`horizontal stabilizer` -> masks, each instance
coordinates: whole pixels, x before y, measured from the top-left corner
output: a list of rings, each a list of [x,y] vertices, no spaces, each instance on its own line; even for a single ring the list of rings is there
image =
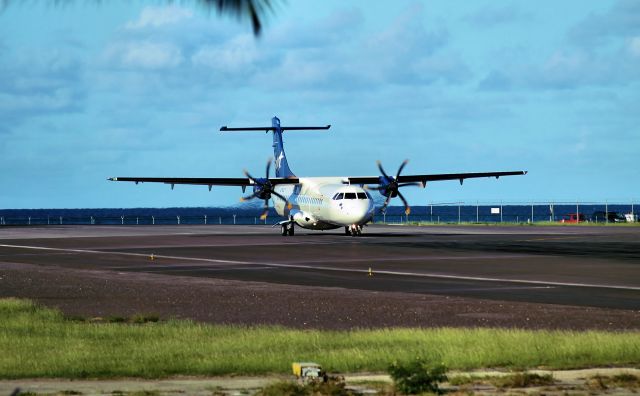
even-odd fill
[[[222,126],[219,131],[263,131],[267,132],[276,130],[276,127],[271,126],[265,127],[255,127],[235,128],[231,128],[226,126]],[[291,131],[314,130],[328,130],[332,125],[327,125],[323,126],[293,127],[283,127],[277,128],[283,131]]]

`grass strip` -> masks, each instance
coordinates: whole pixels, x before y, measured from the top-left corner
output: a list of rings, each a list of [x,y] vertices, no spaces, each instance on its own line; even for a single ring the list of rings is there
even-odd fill
[[[449,369],[465,370],[483,368],[527,369],[532,368],[566,369],[599,366],[632,366],[640,364],[640,332],[611,332],[531,331],[510,329],[410,328],[372,329],[345,331],[300,330],[269,326],[248,327],[212,325],[180,320],[139,324],[131,323],[92,323],[66,319],[59,311],[42,307],[29,300],[13,299],[0,299],[0,378],[52,377],[63,378],[89,378],[134,377],[157,378],[175,375],[212,375],[289,373],[292,361],[317,361],[331,372],[385,371],[391,361],[413,359],[418,356],[430,362],[441,362]]]

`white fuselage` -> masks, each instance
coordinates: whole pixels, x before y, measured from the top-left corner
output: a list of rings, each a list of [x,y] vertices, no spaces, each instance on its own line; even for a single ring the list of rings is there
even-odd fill
[[[278,214],[293,220],[296,224],[304,228],[320,230],[351,226],[355,225],[362,226],[371,220],[374,212],[374,204],[369,193],[359,186],[355,185],[344,184],[342,178],[330,177],[310,177],[308,178],[300,178],[300,184],[283,184],[275,186],[275,191],[287,198],[292,206],[290,210],[284,201],[274,195],[272,197],[275,209]]]

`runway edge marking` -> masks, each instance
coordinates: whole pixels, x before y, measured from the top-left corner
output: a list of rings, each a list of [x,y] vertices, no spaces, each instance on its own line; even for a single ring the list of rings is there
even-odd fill
[[[447,279],[467,280],[489,282],[498,282],[541,285],[574,287],[597,288],[640,291],[640,287],[613,285],[602,285],[583,283],[561,282],[528,280],[522,279],[509,279],[441,274],[408,272],[381,270],[376,270],[375,274]],[[155,255],[155,258],[159,258],[219,263],[253,265],[261,265],[273,267],[289,268],[343,272],[369,273],[368,269],[352,269],[333,267],[316,267],[307,265],[241,261],[201,258],[178,256]],[[140,257],[147,257],[150,255],[143,253],[75,249],[55,248],[47,247],[20,245],[0,244],[0,247],[69,252],[97,254],[107,254]]]

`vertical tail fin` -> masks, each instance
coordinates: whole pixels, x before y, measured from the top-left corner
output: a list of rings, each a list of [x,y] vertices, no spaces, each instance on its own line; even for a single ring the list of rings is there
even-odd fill
[[[280,125],[280,119],[275,115],[272,119],[273,135],[273,144],[275,168],[275,176],[281,178],[296,177],[289,167],[283,145],[282,134],[282,129]]]
[[[276,171],[276,177],[282,178],[295,177],[295,175],[289,168],[284,150],[282,136],[282,132],[294,130],[294,131],[307,130],[328,130],[330,125],[319,127],[281,127],[279,118],[275,115],[272,119],[272,127],[266,127],[235,128],[231,128],[224,126],[220,128],[220,131],[273,131],[273,139],[274,159]]]

